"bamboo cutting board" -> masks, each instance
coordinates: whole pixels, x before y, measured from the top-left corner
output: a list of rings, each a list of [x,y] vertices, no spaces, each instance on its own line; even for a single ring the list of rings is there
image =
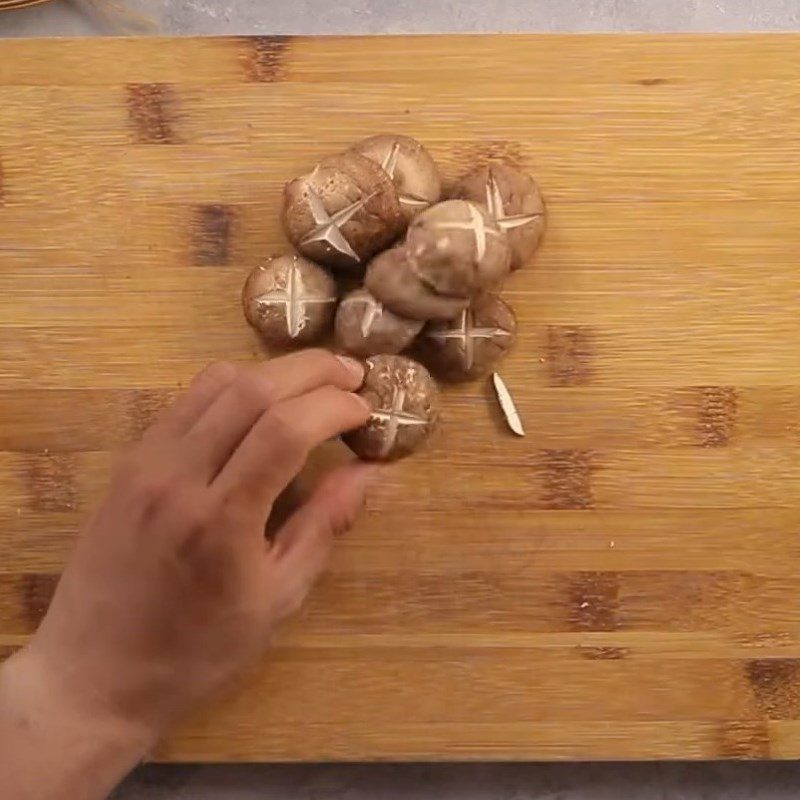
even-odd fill
[[[159,753],[168,760],[714,758],[800,758],[800,37],[522,37],[9,41],[0,44],[0,645],[4,656],[23,643],[41,618],[78,526],[104,487],[111,451],[140,432],[158,407],[210,359],[258,359],[259,347],[241,318],[238,295],[245,273],[268,253],[285,248],[276,213],[282,183],[364,135],[388,130],[413,135],[430,147],[450,180],[479,161],[501,157],[530,170],[540,179],[549,203],[551,229],[536,265],[514,276],[506,292],[521,319],[521,342],[503,369],[530,434],[522,441],[507,435],[482,383],[446,391],[444,431],[426,454],[390,468],[370,499],[365,520],[338,548],[330,572],[297,620],[282,630],[268,662],[241,693],[194,718]]]

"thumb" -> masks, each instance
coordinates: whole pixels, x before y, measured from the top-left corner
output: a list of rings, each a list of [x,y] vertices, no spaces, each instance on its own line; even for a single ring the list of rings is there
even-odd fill
[[[273,554],[287,584],[298,592],[300,602],[325,567],[334,539],[351,528],[364,504],[367,487],[377,470],[376,465],[358,462],[336,469],[325,477],[305,505],[296,511],[276,535],[273,546]]]

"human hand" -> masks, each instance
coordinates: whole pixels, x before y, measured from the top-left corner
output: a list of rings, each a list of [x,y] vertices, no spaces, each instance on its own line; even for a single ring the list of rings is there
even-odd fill
[[[185,395],[122,456],[114,472],[108,494],[81,535],[45,619],[17,666],[42,684],[38,689],[86,715],[86,720],[117,720],[155,740],[197,701],[228,682],[241,668],[262,654],[275,623],[299,606],[325,563],[333,537],[350,526],[362,506],[370,466],[354,463],[327,475],[313,496],[279,530],[271,542],[264,538],[265,525],[275,499],[301,469],[311,448],[366,421],[370,412],[366,402],[354,394],[364,375],[360,364],[314,349],[249,368],[217,363],[198,375]]]

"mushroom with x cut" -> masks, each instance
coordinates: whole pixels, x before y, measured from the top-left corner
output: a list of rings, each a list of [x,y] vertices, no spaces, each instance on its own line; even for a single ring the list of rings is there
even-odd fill
[[[487,294],[480,297],[456,319],[449,322],[430,322],[424,332],[421,345],[425,361],[437,375],[450,380],[466,380],[486,375],[509,352],[516,340],[516,320],[513,310],[499,296]]]
[[[455,190],[455,195],[468,200],[484,203],[500,228],[507,233],[512,253],[512,269],[517,269],[530,261],[539,246],[546,227],[545,205],[537,183],[531,176],[505,163],[486,165],[475,169],[463,178]]]
[[[330,327],[337,299],[337,294],[334,281],[322,268],[304,258],[294,255],[284,255],[269,260],[267,264],[256,267],[245,282],[242,299],[245,315],[248,321],[269,343],[277,345],[307,344],[318,338]]]
[[[283,224],[289,239],[300,252],[309,259],[333,268],[356,271],[373,255],[389,246],[403,229],[404,219],[395,187],[388,175],[378,164],[352,151],[320,161],[311,173],[289,182],[284,189]]]
[[[374,193],[355,201],[337,212],[329,214],[317,193],[309,185],[308,192],[309,206],[316,226],[303,237],[298,246],[302,248],[318,242],[326,243],[335,250],[355,263],[359,263],[360,259],[342,232],[341,228],[363,209],[367,202],[373,197]]]
[[[366,425],[347,434],[343,439],[359,457],[368,460],[388,461],[403,457],[418,449],[429,437],[435,428],[438,420],[438,389],[429,372],[420,364],[403,356],[391,355],[378,355],[368,359],[365,381],[358,393],[372,405],[373,410]]]
[[[435,163],[425,148],[413,138],[400,135],[379,135],[365,139],[354,146],[353,150],[379,164],[392,180],[397,190],[402,211],[407,221],[439,200],[441,196],[441,180]]]
[[[400,352],[410,345],[423,326],[423,322],[399,316],[387,308],[366,288],[360,288],[351,292],[343,298],[337,310],[334,326],[336,343],[339,348],[353,355],[364,357],[380,354],[392,354]]]
[[[468,298],[499,284],[508,274],[510,266],[510,249],[506,233],[498,225],[483,206],[464,200],[450,200],[435,205],[416,217],[409,228],[406,246],[407,254],[419,279],[440,294]]]

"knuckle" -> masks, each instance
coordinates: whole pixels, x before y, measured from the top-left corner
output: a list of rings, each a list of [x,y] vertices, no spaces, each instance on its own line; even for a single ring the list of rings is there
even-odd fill
[[[179,528],[190,536],[194,536],[204,533],[213,526],[214,516],[205,503],[193,493],[187,492],[174,498],[172,513]]]
[[[139,471],[137,475],[130,481],[130,489],[133,499],[137,506],[141,508],[145,516],[150,516],[161,509],[169,498],[173,483],[172,479],[165,473]]]
[[[218,361],[210,364],[197,375],[194,380],[195,385],[203,384],[224,385],[234,380],[237,374],[237,368],[233,363],[225,361]]]
[[[237,485],[214,493],[213,502],[207,510],[203,518],[203,525],[222,531],[233,531],[253,523],[254,515],[249,504],[244,502],[248,497],[243,487]],[[261,519],[260,515],[257,519]]]
[[[214,514],[193,508],[184,507],[177,511],[174,534],[178,558],[192,562],[201,572],[194,576],[201,578],[205,590],[210,594],[219,594],[219,588],[235,577],[236,572],[232,556],[232,544],[229,538],[218,535],[219,527],[215,520]]]
[[[289,597],[285,605],[285,613],[287,616],[291,616],[299,612],[304,604],[306,599],[306,592],[297,592]]]
[[[264,436],[268,439],[267,443],[282,452],[305,452],[310,449],[311,445],[308,434],[302,426],[298,424],[296,418],[289,414],[280,405],[276,405],[267,413]]]
[[[134,476],[140,468],[141,462],[141,458],[140,454],[142,447],[139,442],[126,445],[118,452],[114,462],[114,476],[122,480]]]
[[[119,455],[115,464],[113,476],[116,484],[130,492],[138,494],[142,486],[154,482],[156,478],[155,461],[152,448],[148,448],[144,443],[138,442],[125,448]]]
[[[134,508],[138,509],[144,518],[150,518],[163,510],[180,483],[180,477],[174,464],[163,453],[156,455],[140,446],[131,448],[121,456],[117,463],[114,474],[114,486],[128,497]]]
[[[350,531],[354,524],[356,516],[360,508],[352,510],[337,510],[329,519],[327,528],[323,532],[321,547],[326,550],[331,549],[332,541],[342,537]]]
[[[236,387],[242,402],[248,406],[265,409],[269,408],[276,399],[276,389],[274,384],[270,379],[254,370],[250,370],[240,375]]]
[[[211,512],[211,516],[216,524],[223,526],[229,526],[233,524],[239,524],[243,518],[242,497],[242,488],[237,484],[227,486],[221,489],[217,489],[215,495],[216,501],[215,506]]]
[[[294,588],[290,591],[283,592],[276,602],[275,614],[278,619],[282,619],[293,616],[299,612],[305,603],[308,591],[305,587],[301,588]]]
[[[307,357],[315,369],[323,373],[330,375],[336,375],[340,374],[343,368],[341,363],[330,351],[320,348],[314,348],[307,351]]]

